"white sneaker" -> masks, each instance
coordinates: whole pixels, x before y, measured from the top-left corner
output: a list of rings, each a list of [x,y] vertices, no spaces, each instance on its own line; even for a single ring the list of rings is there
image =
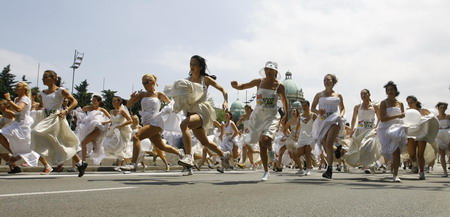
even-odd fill
[[[304,170],[303,169],[299,169],[296,173],[296,174],[301,175],[305,174],[304,173]]]
[[[130,171],[136,172],[137,170],[137,165],[133,163],[123,166],[120,167],[121,170]]]
[[[307,169],[305,175],[306,176],[310,176],[311,174],[311,170],[309,169]]]
[[[395,176],[393,178],[393,182],[401,182],[401,179],[399,177]]]
[[[186,154],[183,158],[178,161],[178,164],[182,166],[191,167],[193,166],[193,159],[191,155],[190,154]]]
[[[268,172],[264,172],[262,177],[261,180],[262,181],[268,181],[270,176],[270,173]]]

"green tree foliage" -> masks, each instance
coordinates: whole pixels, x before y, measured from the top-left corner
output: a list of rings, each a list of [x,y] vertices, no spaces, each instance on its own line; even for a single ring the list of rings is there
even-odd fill
[[[78,92],[74,94],[74,96],[77,100],[78,102],[78,106],[83,107],[90,104],[91,102],[92,93],[89,93],[87,88],[89,85],[86,80],[83,81],[79,84],[81,85],[77,85],[73,88]]]
[[[16,77],[14,74],[10,73],[10,65],[6,65],[8,66],[4,67],[0,75],[0,97],[3,98],[3,94],[8,92],[13,96],[15,96],[14,87],[17,81],[15,81],[15,77]]]
[[[218,108],[214,108],[216,113],[217,118],[215,119],[220,123],[221,123],[225,121],[224,115],[225,117],[225,113],[222,109]]]
[[[102,95],[103,99],[104,107],[107,111],[109,111],[113,109],[112,100],[115,95],[115,93],[118,91],[114,91],[109,89],[108,90],[104,90],[102,91]]]

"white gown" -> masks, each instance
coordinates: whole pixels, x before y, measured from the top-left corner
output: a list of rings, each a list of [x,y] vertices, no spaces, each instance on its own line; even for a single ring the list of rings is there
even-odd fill
[[[204,82],[204,75],[201,78],[201,83],[192,82],[187,79],[178,80],[172,85],[166,86],[164,91],[167,96],[173,97],[174,101],[173,111],[176,113],[183,111],[188,115],[191,114],[197,114],[200,116],[203,123],[203,127],[207,130],[213,127],[213,121],[216,120],[216,114],[215,110],[207,100],[208,92],[208,88]]]
[[[328,131],[331,127],[331,126],[335,125],[339,126],[342,131],[344,128],[345,119],[338,114],[339,110],[340,98],[335,96],[328,97],[319,97],[319,109],[325,109],[325,115],[319,115],[314,122],[313,127],[312,133],[315,144],[316,142],[322,148],[322,142],[323,138],[327,135]]]
[[[45,157],[50,164],[61,164],[70,159],[76,154],[80,142],[75,134],[71,129],[65,117],[61,119],[58,115],[61,109],[64,97],[62,95],[63,88],[60,87],[54,92],[50,94],[41,93],[42,101],[45,109],[34,112],[35,117],[35,121],[40,121],[35,124],[31,134],[32,139],[31,142],[33,150]],[[43,120],[42,117],[46,117]]]
[[[132,131],[130,125],[125,126],[119,129],[120,128],[116,128],[121,125],[127,121],[125,117],[120,114],[114,115],[111,114],[110,118],[111,122],[111,126],[106,133],[106,136],[103,142],[103,146],[106,154],[117,157],[119,160],[123,160],[125,158],[131,158],[132,154],[130,151]]]
[[[439,149],[446,150],[449,148],[450,140],[450,120],[448,119],[441,119],[443,120],[439,120],[439,130],[438,134],[436,138],[436,143],[438,144],[439,148]]]
[[[262,135],[273,139],[279,123],[280,119],[280,115],[278,112],[277,102],[278,100],[278,96],[277,92],[278,86],[274,90],[266,89],[259,87],[257,91],[256,104],[254,111],[251,114],[249,119],[250,121],[248,127],[249,131],[249,135],[245,142],[247,144],[254,143],[258,143]]]
[[[375,117],[375,110],[372,105],[368,110],[363,109],[360,105],[358,113],[358,120],[357,125],[352,137],[353,139],[348,151],[344,156],[344,158],[347,164],[353,167],[362,166],[370,166],[374,164],[381,156],[380,152],[381,146],[377,137],[376,133],[375,124],[376,126]]]
[[[8,124],[0,129],[0,133],[8,140],[13,157],[20,156],[27,163],[31,166],[38,166],[39,154],[35,152],[31,149],[31,128],[30,128],[33,123],[33,119],[30,115],[31,105],[31,100],[26,96],[19,98],[21,99],[16,98],[15,103],[18,104],[22,102],[25,103],[25,107],[23,108],[21,112],[16,113],[16,117],[14,121]]]
[[[224,131],[225,134],[219,146],[220,146],[221,150],[225,152],[227,151],[232,152],[233,150],[233,146],[236,145],[237,145],[237,135],[235,138],[231,139],[234,133],[231,123],[230,121],[228,124],[228,126],[225,126]]]
[[[312,115],[311,114],[311,118],[305,123],[305,121],[308,119],[300,115],[301,126],[299,130],[299,133],[297,147],[303,147],[307,145],[310,145],[313,151],[315,146],[315,144],[312,135],[313,124],[314,122]]]
[[[407,127],[403,123],[402,119],[397,118],[386,122],[380,122],[377,129],[377,133],[381,146],[381,155],[390,160],[393,158],[393,153],[399,148],[402,153],[405,149],[407,141],[406,135],[407,131]],[[386,110],[386,115],[390,117],[401,114],[401,109],[398,107],[388,107]]]
[[[420,122],[416,125],[408,126],[407,138],[412,138],[417,141],[425,141],[427,142],[424,154],[425,162],[426,164],[430,163],[435,160],[436,156],[438,152],[438,143],[437,145],[436,140],[439,130],[439,121],[434,114],[430,114],[421,116]],[[407,159],[409,156],[405,154]]]
[[[80,107],[76,110],[77,122],[77,135],[80,141],[84,140],[83,139],[97,128],[100,132],[100,134],[93,143],[93,142],[88,143],[86,147],[87,152],[87,156],[92,159],[95,165],[99,165],[105,156],[104,148],[102,144],[106,134],[109,124],[103,124],[101,123],[109,120],[104,114],[104,113],[98,110],[89,111],[87,114],[82,111]],[[81,147],[77,148],[80,152]]]

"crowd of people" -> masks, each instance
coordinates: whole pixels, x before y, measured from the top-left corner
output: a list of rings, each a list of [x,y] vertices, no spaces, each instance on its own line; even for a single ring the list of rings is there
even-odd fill
[[[42,175],[50,174],[54,169],[61,173],[63,163],[72,160],[80,178],[84,175],[90,159],[93,164],[101,164],[105,157],[111,156],[117,159],[117,170],[136,171],[141,163],[144,168],[143,156],[151,151],[162,159],[168,172],[171,162],[183,166],[184,175],[194,175],[194,169],[201,170],[204,165],[221,173],[231,169],[263,169],[261,181],[270,180],[270,169],[276,172],[282,172],[284,168],[296,168],[298,175],[309,176],[314,168],[324,170],[322,177],[332,179],[334,170],[348,172],[350,167],[360,169],[366,173],[391,171],[393,182],[401,182],[398,173],[399,168],[410,168],[412,173],[418,173],[421,180],[425,179],[425,173],[432,169],[437,158],[443,169],[442,177],[448,177],[446,155],[450,149],[450,115],[446,114],[448,103],[438,102],[435,109],[424,109],[415,95],[406,97],[407,109],[398,98],[399,92],[396,84],[390,80],[385,86],[386,98],[380,102],[372,101],[370,91],[366,89],[360,90],[361,103],[354,106],[351,123],[346,123],[343,96],[333,89],[339,80],[332,74],[325,75],[323,81],[324,89],[316,94],[311,103],[307,100],[301,101],[301,107],[290,110],[276,62],[268,61],[260,71],[261,77],[244,83],[231,82],[231,87],[238,90],[257,88],[255,108],[245,105],[245,112],[235,124],[233,115],[228,109],[228,93],[216,80],[216,76],[208,74],[206,61],[202,56],[191,56],[188,77],[167,85],[164,91],[157,91],[157,75],[145,74],[141,78],[144,91],[133,92],[127,101],[116,95],[112,100],[113,110],[107,111],[103,106],[102,96],[94,94],[90,105],[79,108],[77,100],[68,90],[61,87],[61,78],[52,70],[45,71],[42,79],[47,88],[32,96],[26,82],[18,82],[15,87],[16,98],[12,99],[10,93],[5,93],[0,103],[0,156],[10,167],[10,174],[22,172],[20,165],[37,167],[40,162],[44,167]],[[207,99],[210,85],[221,92],[224,99],[222,107],[225,113],[224,122],[220,124],[216,119],[216,112]],[[130,113],[129,108],[140,101],[141,107],[139,115]],[[76,123],[74,128],[69,124],[73,119]]]

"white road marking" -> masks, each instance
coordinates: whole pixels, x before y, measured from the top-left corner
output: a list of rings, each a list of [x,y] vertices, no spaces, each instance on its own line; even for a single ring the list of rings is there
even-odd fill
[[[23,196],[36,195],[53,194],[70,193],[89,192],[97,191],[101,191],[118,190],[131,189],[138,188],[136,187],[119,187],[115,188],[108,188],[90,189],[75,190],[59,191],[41,192],[20,193],[12,194],[0,194],[0,197],[6,197]]]
[[[112,173],[106,172],[108,173],[102,172],[97,172],[93,173],[87,173],[82,177],[78,179],[83,179],[87,177],[97,177],[120,176],[151,176],[155,177],[164,176],[182,176],[182,172],[134,172],[125,174],[122,172]],[[35,178],[39,179],[52,178],[58,178],[67,177],[78,178],[76,173],[66,174],[68,173],[57,174],[59,173],[53,173],[49,175],[41,175],[38,173],[24,175],[20,174],[0,176],[0,180],[13,179],[24,179]],[[224,175],[225,174],[241,174],[254,173],[259,171],[225,171]],[[216,174],[220,175],[221,174],[214,170],[206,171],[194,171],[194,175],[197,174]]]

